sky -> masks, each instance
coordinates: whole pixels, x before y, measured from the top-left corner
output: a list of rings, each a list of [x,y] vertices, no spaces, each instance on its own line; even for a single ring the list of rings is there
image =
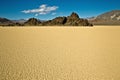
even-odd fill
[[[2,17],[14,20],[23,19],[28,19],[33,17],[43,20],[47,20],[52,19],[58,16],[69,16],[72,12],[76,12],[81,18],[84,18],[96,16],[102,13],[107,12],[113,10],[120,10],[120,0],[0,0],[0,17]]]

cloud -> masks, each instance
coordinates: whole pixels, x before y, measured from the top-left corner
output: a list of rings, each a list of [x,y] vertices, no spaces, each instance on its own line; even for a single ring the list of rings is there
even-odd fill
[[[35,16],[48,14],[49,13],[57,10],[58,8],[58,6],[48,6],[45,4],[41,5],[40,6],[40,7],[36,9],[24,10],[22,12],[27,14],[30,13],[35,13]],[[54,15],[55,15],[55,14],[54,13]]]
[[[38,16],[40,14],[35,14],[35,16]]]

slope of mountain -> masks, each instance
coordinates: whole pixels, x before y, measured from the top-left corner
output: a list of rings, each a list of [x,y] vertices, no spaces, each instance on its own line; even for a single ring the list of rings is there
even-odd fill
[[[77,14],[73,12],[70,16],[66,17],[57,17],[51,20],[46,21],[42,22],[37,19],[33,18],[29,19],[27,22],[26,21],[24,25],[30,26],[28,25],[33,26],[35,25],[36,27],[36,25],[39,26],[39,25],[44,26],[91,26],[93,25],[89,23],[87,19],[85,19],[79,18],[78,14]]]
[[[8,25],[12,25],[14,23],[12,21],[6,18],[0,18],[0,25],[3,26]]]
[[[66,21],[65,25],[70,26],[91,26],[93,25],[89,23],[87,19],[85,19],[79,18],[78,14],[73,12],[70,16],[67,17],[67,21]]]
[[[66,20],[67,20],[66,17],[58,17],[54,18],[54,19],[43,22],[42,23],[41,25],[46,26],[52,26],[57,25],[61,26],[65,24]]]
[[[89,19],[90,22],[94,24],[103,25],[120,25],[120,10],[112,10],[114,11],[107,12],[97,16],[97,17]]]
[[[110,20],[115,20],[120,21],[120,10],[112,10],[114,11],[107,12],[96,17],[99,19]]]
[[[29,26],[36,26],[42,23],[41,22],[41,21],[35,18],[30,18],[29,20],[24,23],[24,25]]]
[[[89,23],[87,19],[85,19],[79,18],[78,14],[73,12],[70,16],[64,17],[57,17],[51,20],[46,21],[42,21],[38,19],[34,18],[31,18],[28,20],[27,21],[22,19],[20,20],[11,20],[4,18],[0,18],[0,25],[5,26],[24,26],[22,25],[27,26],[93,26],[93,25]]]

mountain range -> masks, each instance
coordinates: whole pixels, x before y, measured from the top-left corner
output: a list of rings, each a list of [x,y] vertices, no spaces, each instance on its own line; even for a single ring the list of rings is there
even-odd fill
[[[120,10],[111,10],[113,11],[106,12],[95,17],[87,18],[88,19],[79,18],[79,15],[78,14],[74,12],[69,16],[65,17],[66,16],[61,17],[57,17],[51,20],[45,21],[40,20],[35,18],[31,18],[27,20],[23,19],[17,20],[10,20],[6,18],[0,18],[0,25],[3,26],[85,26],[100,25],[120,25]]]
[[[92,24],[88,22],[88,20],[87,19],[79,18],[79,15],[77,13],[73,12],[72,13],[70,16],[64,17],[66,16],[61,17],[57,17],[51,20],[45,21],[40,20],[35,18],[31,18],[26,21],[24,20],[9,20],[5,18],[1,18],[0,20],[1,24],[1,26],[92,26]]]
[[[29,20],[24,23],[24,25],[31,26],[29,25],[35,26],[33,25],[40,26],[91,26],[93,25],[89,23],[87,19],[85,19],[79,18],[78,14],[73,12],[70,16],[64,17],[66,16],[61,17],[57,17],[51,20],[45,21],[43,22],[34,18],[30,18]]]

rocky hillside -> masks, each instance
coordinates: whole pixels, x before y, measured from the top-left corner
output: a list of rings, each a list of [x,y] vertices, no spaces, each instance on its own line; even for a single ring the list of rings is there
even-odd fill
[[[65,24],[65,25],[70,26],[91,26],[93,25],[89,23],[87,19],[78,18],[80,17],[75,13],[74,12],[69,16],[68,15],[67,20]]]
[[[89,23],[87,19],[85,19],[79,18],[78,14],[73,12],[70,16],[64,17],[66,16],[61,17],[57,17],[51,20],[46,21],[42,21],[38,19],[34,18],[31,18],[23,23],[19,21],[19,22],[15,20],[16,21],[9,20],[5,18],[0,18],[0,24],[6,26],[24,26],[22,25],[27,26],[93,26],[93,25]]]
[[[56,17],[55,19],[46,21],[41,24],[41,25],[46,26],[53,26],[57,25],[61,26],[65,24],[67,19],[66,17]]]
[[[26,24],[32,26],[30,25],[34,26],[32,25],[36,25],[40,26],[38,25],[45,26],[91,26],[93,25],[89,23],[87,19],[83,19],[79,18],[79,16],[75,13],[73,12],[70,16],[66,17],[57,17],[51,20],[46,21],[42,22],[41,22],[38,20],[34,18],[28,20],[25,24],[26,26]]]
[[[35,18],[31,18],[23,24],[26,26],[36,26],[41,24],[41,20],[40,22],[39,20]]]
[[[97,17],[93,18],[92,17],[89,21],[94,24],[107,25],[120,25],[120,10],[112,10],[114,11],[107,12],[97,16]]]

